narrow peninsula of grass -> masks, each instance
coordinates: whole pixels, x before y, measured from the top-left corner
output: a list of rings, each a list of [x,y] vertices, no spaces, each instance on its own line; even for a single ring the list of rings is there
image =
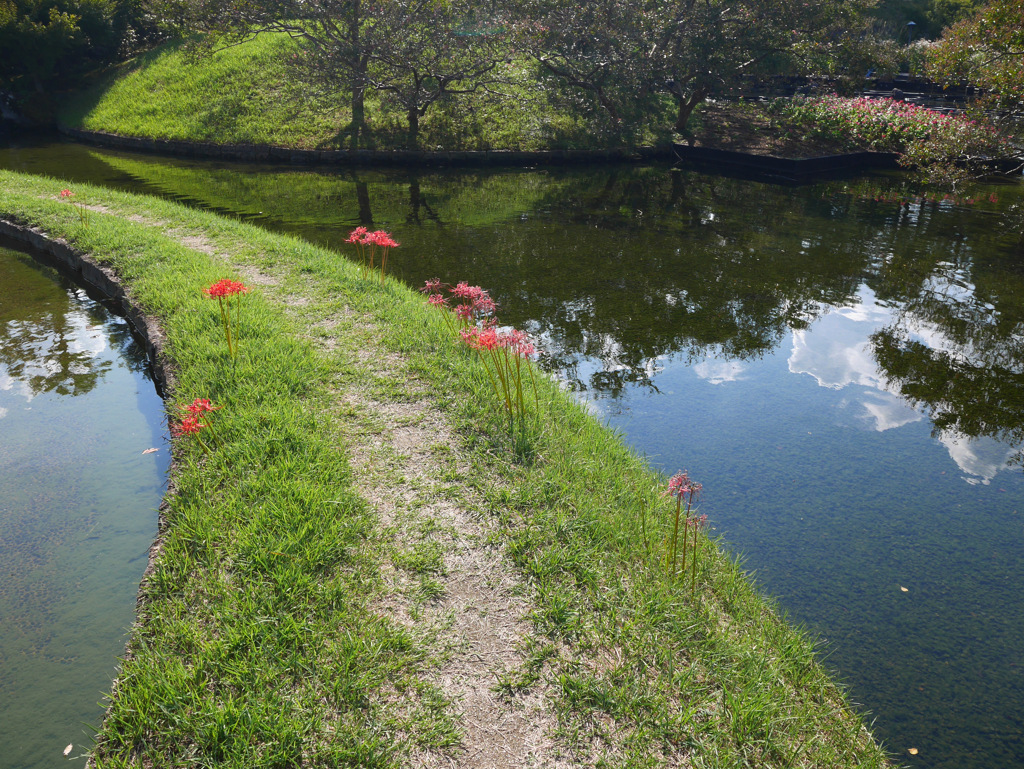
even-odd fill
[[[352,116],[343,92],[330,99],[302,86],[288,68],[295,42],[285,34],[265,34],[251,41],[196,58],[182,41],[167,43],[113,69],[87,89],[64,101],[57,118],[64,127],[136,137],[225,144],[263,144],[293,148],[330,150],[348,148],[346,131]],[[504,99],[483,92],[440,101],[427,112],[420,125],[419,148],[434,150],[509,150],[592,149],[668,142],[668,101],[665,114],[649,115],[647,125],[610,128],[605,114],[583,109],[565,96],[538,84],[505,89]],[[407,147],[405,112],[370,90],[366,103],[366,149],[391,149]],[[511,71],[531,68],[526,62],[507,63],[510,79],[528,83],[535,78]]]
[[[504,411],[477,356],[455,340],[440,314],[404,284],[367,275],[335,252],[172,203],[79,185],[65,201],[57,181],[0,171],[0,217],[63,239],[116,272],[135,303],[161,323],[176,382],[167,407],[172,424],[197,397],[214,401],[208,452],[188,434],[174,438],[174,467],[156,565],[142,587],[139,618],[92,759],[96,767],[245,767],[312,766],[501,765],[493,738],[504,750],[526,750],[517,766],[887,767],[887,758],[816,659],[813,641],[785,622],[730,558],[704,539],[695,581],[667,577],[664,557],[674,506],[662,496],[664,481],[547,377],[541,377],[533,430],[516,446],[510,445]],[[249,284],[237,329],[238,357],[228,355],[217,306],[202,290],[226,276]]]

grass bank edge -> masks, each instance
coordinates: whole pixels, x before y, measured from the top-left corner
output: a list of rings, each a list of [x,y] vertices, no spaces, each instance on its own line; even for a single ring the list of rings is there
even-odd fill
[[[112,265],[144,308],[163,320],[178,373],[177,403],[205,396],[224,406],[220,448],[210,456],[179,446],[167,537],[99,743],[97,766],[129,766],[138,758],[165,767],[201,758],[223,766],[269,766],[280,760],[306,764],[398,766],[413,749],[451,750],[457,743],[453,704],[423,684],[430,649],[374,613],[369,604],[380,588],[379,565],[373,561],[374,515],[348,486],[348,470],[330,429],[310,415],[331,406],[323,385],[355,374],[342,356],[332,364],[314,355],[278,309],[252,295],[238,364],[216,354],[223,344],[214,306],[200,290],[225,275],[223,264],[125,216],[131,215],[222,244],[238,263],[284,274],[293,286],[309,284],[326,313],[345,305],[374,320],[378,344],[405,357],[458,427],[478,462],[464,482],[478,487],[501,531],[500,544],[528,580],[537,637],[527,642],[523,665],[500,676],[496,685],[511,700],[543,686],[560,714],[558,741],[579,760],[607,766],[655,766],[681,758],[721,766],[887,766],[887,759],[815,658],[814,643],[786,623],[732,560],[709,548],[700,568],[701,601],[666,579],[657,554],[642,539],[640,516],[662,532],[668,518],[662,482],[641,459],[546,377],[542,381],[543,431],[535,434],[534,462],[516,462],[502,436],[501,411],[477,362],[456,345],[422,297],[394,281],[362,280],[357,268],[334,253],[234,221],[146,198],[77,186],[77,202],[103,206],[119,215],[92,216],[87,227],[57,195],[62,183],[3,172],[0,176],[0,215],[40,227]],[[261,380],[236,388],[246,377],[225,379],[225,364]],[[330,515],[308,516],[330,496]],[[259,358],[278,362],[253,368]]]

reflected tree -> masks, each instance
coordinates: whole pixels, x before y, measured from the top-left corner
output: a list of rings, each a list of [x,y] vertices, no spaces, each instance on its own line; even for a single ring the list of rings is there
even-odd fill
[[[1020,449],[1024,444],[1024,313],[1017,298],[1024,289],[1024,277],[977,260],[968,254],[954,262],[939,262],[926,272],[920,263],[891,265],[892,281],[906,291],[909,283],[907,272],[920,278],[915,291],[905,296],[894,322],[871,336],[872,350],[888,386],[928,413],[936,433],[949,433],[970,438],[989,437],[1018,449],[1014,463],[1024,465]]]
[[[11,260],[1,266],[6,291],[0,297],[0,367],[10,378],[27,386],[33,396],[46,393],[75,396],[91,392],[113,364],[107,355],[98,358],[95,350],[109,347],[118,351],[134,371],[142,371],[146,365],[145,354],[133,341],[126,321],[111,318],[100,305],[88,299],[83,291],[65,283],[62,290],[55,289],[50,278],[36,269]]]

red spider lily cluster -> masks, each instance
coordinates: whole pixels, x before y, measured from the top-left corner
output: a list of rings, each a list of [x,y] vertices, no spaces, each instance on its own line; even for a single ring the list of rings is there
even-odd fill
[[[536,380],[530,358],[536,349],[523,331],[499,328],[494,313],[497,306],[486,290],[463,281],[453,286],[435,279],[427,281],[420,291],[427,295],[429,304],[439,309],[450,330],[469,348],[479,353],[487,369],[494,391],[503,404],[509,420],[510,432],[524,438],[526,427],[526,406],[523,384],[523,369],[527,369],[532,385],[535,408],[538,402]],[[449,298],[455,306],[449,307]]]
[[[384,230],[370,231],[365,227],[360,226],[352,230],[345,242],[358,245],[361,263],[365,274],[368,275],[374,271],[379,255],[379,264],[380,276],[382,283],[386,272],[386,267],[389,249],[401,246]]]
[[[497,349],[504,349],[515,355],[528,358],[534,354],[535,348],[524,332],[514,329],[506,331],[500,331],[493,326],[481,327],[471,326],[463,329],[460,333],[461,338],[471,349],[491,351]]]
[[[193,436],[205,452],[209,453],[210,449],[199,435],[202,431],[210,428],[209,422],[202,421],[203,415],[211,413],[223,407],[213,405],[210,399],[196,398],[192,403],[181,407],[182,411],[186,413],[182,418],[179,424],[171,427],[171,432],[174,437],[184,437]]]
[[[224,298],[248,292],[248,288],[242,283],[225,278],[205,289],[204,293],[212,298]]]
[[[686,559],[690,537],[689,532],[693,529],[691,564],[691,591],[695,590],[698,548],[699,543],[697,534],[707,521],[706,515],[698,516],[692,515],[694,505],[702,489],[702,485],[694,482],[684,470],[670,477],[664,496],[676,498],[672,535],[669,543],[667,559],[670,563],[670,575],[674,578],[681,572],[685,577],[687,569]],[[678,554],[678,537],[681,518],[683,523],[683,544],[681,562],[681,568],[677,572]]]
[[[60,198],[65,199],[73,197],[75,193],[68,189],[63,189],[60,193]]]
[[[428,295],[428,302],[439,309],[449,308],[449,298],[444,295],[449,294],[452,302],[454,315],[460,327],[465,328],[478,323],[488,324],[494,322],[493,315],[497,306],[487,291],[478,286],[470,286],[465,280],[454,286],[443,283],[437,278],[426,282],[420,291]],[[445,320],[451,325],[451,316],[445,312]]]
[[[222,324],[225,334],[229,353],[233,359],[237,355],[237,329],[239,318],[242,294],[247,293],[249,289],[242,283],[225,278],[215,283],[202,291],[208,296],[218,300]],[[231,303],[231,297],[235,297],[235,301]],[[235,306],[232,314],[232,304]]]

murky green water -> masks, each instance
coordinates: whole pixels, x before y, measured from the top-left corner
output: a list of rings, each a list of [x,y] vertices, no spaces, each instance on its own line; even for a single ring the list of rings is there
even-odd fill
[[[1019,452],[1024,442],[1024,191],[1019,184],[988,186],[963,199],[946,199],[892,174],[791,189],[658,167],[499,171],[331,172],[165,160],[56,144],[0,150],[0,165],[156,194],[259,222],[345,251],[344,238],[358,224],[390,230],[403,245],[390,257],[395,271],[415,286],[430,278],[483,284],[501,304],[501,319],[531,331],[544,351],[544,363],[658,467],[668,472],[684,467],[705,486],[704,512],[790,615],[827,639],[827,662],[874,718],[877,733],[905,763],[923,767],[1024,767],[1024,473]]]
[[[151,542],[156,536],[156,509],[162,496],[168,456],[160,421],[162,405],[145,371],[145,362],[123,319],[116,318],[71,283],[22,254],[0,246],[0,768],[29,769],[67,765],[61,753],[71,743],[75,758],[91,746],[92,726],[98,725],[134,613],[135,599]],[[84,759],[72,758],[72,765],[84,766]]]

